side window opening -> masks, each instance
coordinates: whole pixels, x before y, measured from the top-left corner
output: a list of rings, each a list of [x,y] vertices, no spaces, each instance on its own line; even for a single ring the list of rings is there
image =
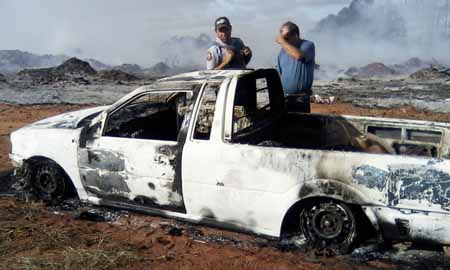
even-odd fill
[[[277,141],[276,134],[276,130],[285,112],[284,109],[285,102],[280,79],[277,71],[265,70],[261,70],[240,77],[237,82],[235,94],[233,98],[233,105],[231,129],[231,143],[256,145],[263,146],[281,146]]]
[[[215,109],[217,99],[217,95],[220,88],[220,84],[208,84],[206,86],[200,102],[200,105],[196,121],[194,132],[194,139],[199,140],[208,140],[210,139],[213,122],[214,119]]]
[[[398,155],[433,157],[438,157],[439,153],[438,149],[438,145],[441,141],[442,133],[435,131],[428,131],[412,129],[403,129],[406,132],[402,132],[402,128],[386,127],[369,126],[366,132],[377,136],[388,141]]]
[[[186,115],[192,111],[192,92],[166,91],[165,92],[147,93],[138,97],[131,102],[110,115],[105,126],[104,136],[112,137],[155,140],[172,141],[177,141],[178,135]]]

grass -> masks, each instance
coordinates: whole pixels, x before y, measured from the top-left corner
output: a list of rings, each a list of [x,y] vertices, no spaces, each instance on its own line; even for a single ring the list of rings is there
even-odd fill
[[[136,254],[136,252],[129,250],[113,250],[109,251],[103,250],[94,250],[80,249],[66,248],[60,253],[54,254],[53,258],[47,257],[48,258],[38,257],[23,257],[18,260],[18,268],[26,270],[42,270],[46,269],[51,270],[78,270],[82,269],[89,270],[100,270],[125,268],[135,262],[142,262],[144,259]]]
[[[125,269],[136,264],[140,266],[146,259],[139,255],[138,248],[132,245],[111,245],[111,236],[92,230],[88,230],[83,234],[69,226],[55,226],[51,223],[47,224],[38,222],[38,218],[43,212],[40,204],[30,203],[25,203],[14,209],[10,210],[3,209],[3,219],[0,219],[0,270],[6,269],[43,270],[88,270],[93,269],[97,270],[110,269]]]

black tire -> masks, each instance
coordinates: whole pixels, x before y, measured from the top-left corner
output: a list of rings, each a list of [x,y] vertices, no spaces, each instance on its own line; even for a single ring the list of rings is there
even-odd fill
[[[335,254],[344,254],[349,252],[353,246],[357,235],[355,215],[346,204],[332,200],[318,200],[309,204],[301,210],[300,217],[300,228],[309,244],[315,248],[328,250]]]
[[[42,161],[34,166],[33,182],[32,182],[36,196],[40,199],[44,201],[60,201],[67,198],[73,194],[73,187],[68,177],[61,167],[55,163],[51,161]]]

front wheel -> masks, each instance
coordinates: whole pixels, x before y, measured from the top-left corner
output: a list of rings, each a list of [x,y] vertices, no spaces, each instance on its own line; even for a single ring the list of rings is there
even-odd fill
[[[356,238],[356,223],[354,215],[350,209],[346,204],[332,200],[318,200],[303,208],[300,214],[300,229],[309,243],[316,248],[326,248],[332,250],[334,253],[339,254],[348,253]]]
[[[46,201],[61,200],[69,197],[73,190],[72,186],[68,177],[61,167],[55,163],[50,161],[43,161],[36,165],[34,172],[33,184],[35,192],[39,199]]]

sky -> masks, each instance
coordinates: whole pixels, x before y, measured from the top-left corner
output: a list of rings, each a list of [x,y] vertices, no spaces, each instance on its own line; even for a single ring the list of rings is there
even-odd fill
[[[186,35],[197,36],[203,32],[214,38],[213,25],[214,19],[220,16],[228,16],[233,24],[233,35],[242,38],[246,44],[254,49],[254,65],[269,65],[268,60],[274,56],[279,48],[274,40],[279,27],[284,21],[291,20],[300,25],[302,32],[306,32],[314,27],[317,22],[329,14],[336,13],[352,0],[291,0],[285,1],[263,0],[192,0],[188,1],[170,0],[120,0],[42,0],[38,1],[22,0],[0,0],[0,49],[18,49],[40,54],[62,54],[73,55],[85,58],[94,58],[109,64],[136,63],[147,67],[164,59],[165,51],[161,47],[162,43],[174,35],[182,36]]]

